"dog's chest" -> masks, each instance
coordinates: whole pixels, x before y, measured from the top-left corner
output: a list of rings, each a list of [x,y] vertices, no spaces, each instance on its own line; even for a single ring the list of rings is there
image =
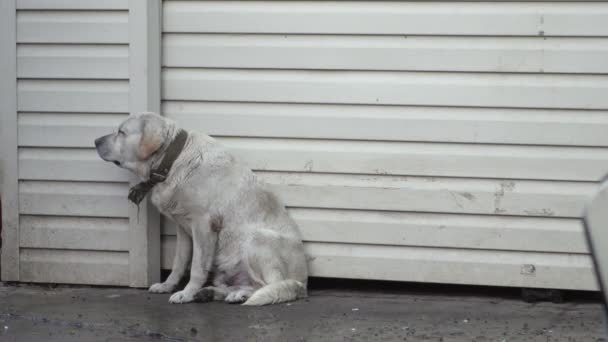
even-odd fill
[[[151,193],[151,200],[153,204],[161,213],[183,226],[186,224],[187,214],[188,211],[183,206],[178,199],[179,195],[179,190],[175,185],[170,184],[161,183],[154,187]]]

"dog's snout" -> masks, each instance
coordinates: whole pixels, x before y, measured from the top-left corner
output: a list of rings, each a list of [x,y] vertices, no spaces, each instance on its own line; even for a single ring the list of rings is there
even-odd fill
[[[108,135],[97,138],[94,142],[95,144],[95,148],[99,156],[104,160],[108,161],[108,154],[109,150],[108,149],[108,145],[107,141]]]

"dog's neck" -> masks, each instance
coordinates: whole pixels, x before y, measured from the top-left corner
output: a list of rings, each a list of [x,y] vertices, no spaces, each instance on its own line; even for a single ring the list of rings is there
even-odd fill
[[[154,154],[155,160],[150,161],[151,166],[148,172],[148,176],[146,180],[137,184],[130,189],[128,197],[134,204],[139,204],[150,190],[157,184],[165,181],[174,163],[178,158],[182,151],[188,139],[188,134],[185,130],[177,129],[170,134],[174,136],[171,140],[167,139],[168,143],[162,145],[163,150],[159,150]]]
[[[152,154],[148,160],[148,168],[147,173],[145,179],[149,179],[152,170],[156,170],[160,165],[164,159],[168,148],[173,142],[176,138],[180,130],[176,125],[172,125],[167,128],[167,133],[162,145],[157,151]]]

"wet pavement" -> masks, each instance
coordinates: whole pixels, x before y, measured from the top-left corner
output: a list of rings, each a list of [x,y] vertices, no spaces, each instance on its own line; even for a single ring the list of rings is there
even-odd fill
[[[347,290],[333,287],[312,289],[308,298],[296,302],[264,307],[248,307],[219,303],[172,305],[168,303],[168,295],[150,294],[143,290],[118,288],[58,287],[23,285],[17,286],[0,284],[0,341],[80,341],[359,341],[606,341],[606,328],[602,306],[595,300],[574,300],[559,304],[545,303],[527,304],[516,296],[490,295],[476,296],[469,294],[457,293],[448,295],[429,292],[396,291],[383,289]]]

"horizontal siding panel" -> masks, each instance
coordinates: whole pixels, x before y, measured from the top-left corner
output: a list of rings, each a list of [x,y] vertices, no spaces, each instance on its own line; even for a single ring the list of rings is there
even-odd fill
[[[20,220],[20,246],[28,248],[72,249],[89,250],[124,251],[129,251],[129,224],[128,219],[106,218],[37,216],[21,215]]]
[[[604,109],[608,108],[608,76],[572,75],[527,75],[405,72],[317,71],[193,69],[170,68],[163,71],[163,97],[167,100],[234,101],[357,104],[451,106],[553,108]]]
[[[486,285],[587,290],[598,290],[590,257],[586,255],[498,251],[434,248],[322,243],[307,242],[305,247],[309,260],[309,275],[319,277],[350,278],[478,285]],[[161,264],[163,269],[170,269],[175,251],[175,238],[171,236],[164,236],[161,245]],[[521,271],[532,264],[535,270],[535,275],[528,275]]]
[[[128,184],[122,183],[63,182],[34,181],[20,181],[19,186],[20,197],[19,202],[21,214],[38,215],[71,216],[111,217],[128,217],[128,210],[129,206],[127,200]]]
[[[27,282],[61,283],[70,284],[125,285],[129,285],[129,256],[127,252],[78,251],[20,248],[20,281]]]
[[[305,250],[312,258],[309,264],[309,272],[311,276],[329,277],[409,281],[422,282],[502,286],[588,290],[598,290],[594,269],[589,256],[581,255],[459,250],[423,248],[313,243],[308,243]],[[534,265],[534,275],[525,274],[526,265]]]
[[[502,250],[578,253],[588,253],[581,222],[579,219],[464,215],[444,214],[322,209],[289,208],[289,213],[299,226],[303,240],[310,242],[323,242],[388,245]],[[163,235],[175,235],[175,224],[168,219],[163,226]]]
[[[368,36],[288,35],[165,34],[163,42],[163,65],[171,67],[245,68],[288,69],[380,70],[424,71],[501,72],[597,73],[608,73],[608,39],[563,38],[469,37],[436,37]]]
[[[577,219],[533,218],[523,217],[497,217],[463,215],[360,211],[342,210],[328,210],[293,208],[289,213],[298,222],[305,241],[368,244],[483,249],[580,253],[588,253],[581,222]]]
[[[92,78],[101,79],[128,79],[128,45],[29,45],[20,44],[17,48],[17,77],[22,78],[62,78],[67,79],[71,78],[80,79]]]
[[[47,112],[103,112],[128,113],[129,85],[127,80],[56,80],[22,79],[17,81],[18,111]]]
[[[264,1],[231,2],[215,1],[165,1],[163,9],[163,31],[169,32],[275,33],[320,34],[445,35],[566,36],[608,36],[608,3],[554,3],[545,2],[517,3],[470,2],[466,3],[440,2],[386,2],[382,1],[358,2],[336,2],[296,1],[290,2]]]
[[[313,208],[327,208],[402,211],[485,214],[568,217],[577,218],[581,216],[584,204],[588,198],[597,188],[597,183],[568,182],[493,180],[390,176],[370,176],[300,173],[257,172],[258,178],[266,182],[283,200],[287,206]]]
[[[598,181],[603,178],[608,167],[608,150],[600,148],[484,145],[427,143],[408,143],[384,142],[265,139],[221,138],[220,142],[231,150],[241,160],[254,170],[365,174],[411,175],[435,176],[555,180]]]
[[[344,141],[308,141],[224,138],[219,141],[251,169],[261,171],[286,171],[332,173],[427,176],[554,180],[597,181],[602,179],[608,166],[608,152],[601,149],[590,149],[570,147],[551,148],[541,147],[519,147],[507,146],[430,144],[418,143],[379,143]],[[102,160],[94,149],[36,148],[21,148],[19,152],[19,179],[77,180],[82,181],[129,181],[129,176],[126,171]]]
[[[128,0],[105,0],[101,1],[97,0],[17,0],[16,5],[17,9],[47,9],[82,10],[82,9],[89,10],[94,10],[98,9],[103,10],[113,10],[117,9],[128,10]]]
[[[103,161],[98,155],[94,149],[34,148],[20,148],[19,153],[19,178],[22,180],[54,180],[77,181],[116,181],[127,182],[131,179],[128,171],[120,168],[111,163]]]
[[[22,112],[18,114],[18,132],[19,146],[62,147],[94,147],[94,139],[101,136],[114,132],[120,123],[127,118],[127,114],[109,114],[89,113],[85,114],[71,113],[26,113]]]
[[[163,114],[175,120],[182,126],[208,133],[212,135],[229,136],[308,138],[449,142],[558,145],[599,146],[608,146],[608,111],[593,112],[569,110],[509,109],[409,107],[395,106],[322,105],[310,104],[231,103],[163,101]]]
[[[128,11],[48,11],[18,10],[17,15],[17,43],[106,43],[111,44],[128,43]]]
[[[310,105],[294,104],[226,103],[164,101],[162,114],[177,121],[180,126],[218,136],[279,137],[289,138],[440,142],[593,146],[608,146],[608,112],[549,110],[464,108],[443,108],[376,106]],[[21,112],[18,117],[20,146],[77,147],[92,147],[94,138],[113,132],[127,116],[123,114],[75,113],[43,113]]]

